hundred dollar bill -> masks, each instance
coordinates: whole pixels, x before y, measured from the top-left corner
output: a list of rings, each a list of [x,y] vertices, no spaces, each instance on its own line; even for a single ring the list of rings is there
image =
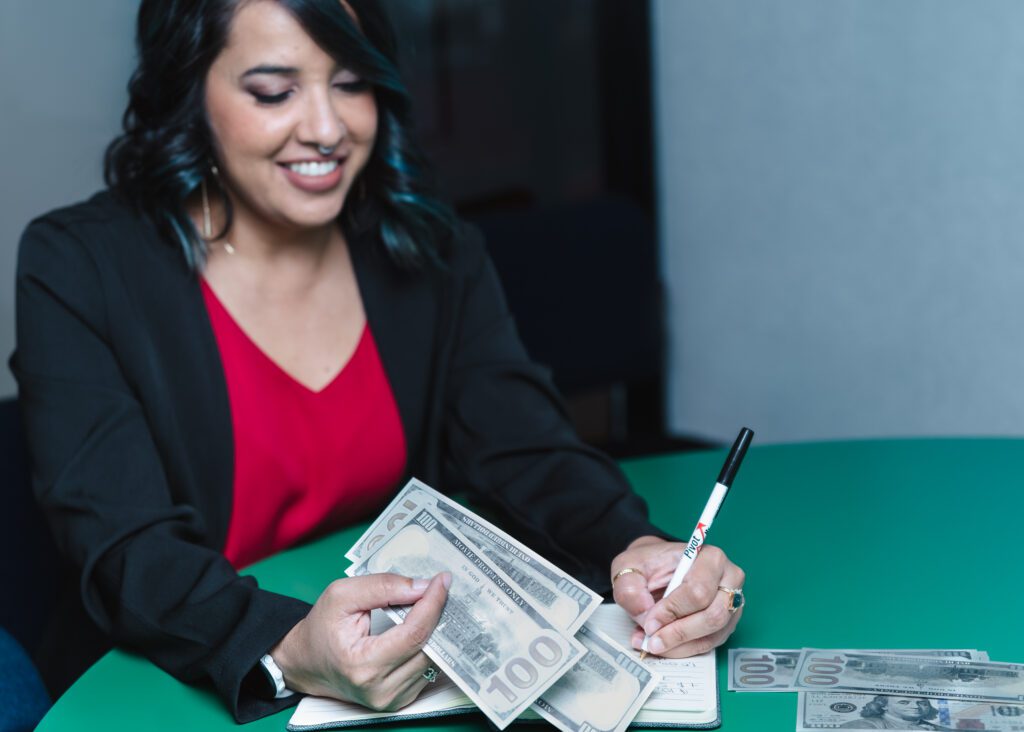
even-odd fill
[[[930,658],[907,655],[890,655],[831,650],[815,650],[802,653],[794,679],[794,689],[802,691],[821,691],[916,696],[967,701],[985,701],[1014,704],[1024,703],[1024,664],[983,662],[956,658]]]
[[[586,653],[584,646],[548,621],[547,617],[516,589],[509,577],[479,554],[434,508],[424,508],[408,516],[375,550],[353,569],[354,577],[389,571],[413,577],[430,577],[444,570],[452,573],[452,582],[442,615],[424,650],[437,666],[475,703],[500,730],[512,722]],[[404,621],[409,608],[395,607],[385,610],[397,622]]]
[[[728,690],[733,691],[792,691],[792,681],[801,650],[786,649],[735,648],[728,650]]]
[[[802,654],[810,652],[814,649],[776,649],[739,648],[728,650],[729,676],[728,687],[729,691],[755,691],[788,692],[795,690],[794,679]],[[874,654],[961,658],[968,660],[989,660],[986,653],[968,649],[867,649],[850,652]]]
[[[565,732],[623,732],[659,683],[659,676],[637,660],[634,652],[624,648],[599,630],[586,623],[575,636],[589,651],[579,661],[534,703],[532,710]]]
[[[345,555],[355,562],[370,554],[407,519],[411,512],[430,507],[437,511],[463,534],[477,550],[504,571],[535,605],[542,608],[551,621],[571,634],[580,628],[601,603],[601,596],[476,514],[416,479],[412,479]]]
[[[844,693],[799,692],[798,697],[798,711],[797,732],[840,728],[844,729],[969,730],[996,730],[1000,732],[1024,732],[1024,705],[992,704],[916,696],[871,695]]]

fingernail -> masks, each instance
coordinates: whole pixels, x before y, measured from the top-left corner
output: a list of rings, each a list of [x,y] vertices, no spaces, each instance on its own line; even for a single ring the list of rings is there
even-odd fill
[[[424,590],[428,587],[430,580],[426,579],[418,578],[419,579],[414,579],[411,586],[413,590],[418,591]]]
[[[451,573],[447,572],[443,572],[441,576],[442,576],[442,581],[446,589],[450,588],[452,581],[452,577]]]
[[[656,637],[650,637],[648,641],[648,648],[649,652],[658,655],[664,652],[665,648],[664,642],[660,638]]]
[[[652,636],[660,630],[662,626],[656,619],[650,619],[644,626],[644,631],[647,636]]]

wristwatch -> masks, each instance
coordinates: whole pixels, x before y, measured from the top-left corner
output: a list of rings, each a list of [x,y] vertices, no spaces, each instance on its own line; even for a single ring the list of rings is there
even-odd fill
[[[260,659],[259,664],[269,684],[269,688],[273,690],[273,699],[280,699],[288,697],[294,694],[294,691],[286,687],[282,671],[271,656],[270,654],[264,654]]]

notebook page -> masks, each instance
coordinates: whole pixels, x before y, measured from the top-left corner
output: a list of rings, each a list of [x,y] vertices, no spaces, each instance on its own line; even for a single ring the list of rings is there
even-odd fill
[[[715,651],[684,659],[667,659],[649,656],[643,662],[662,676],[661,682],[642,707],[647,711],[663,710],[678,711],[702,711],[717,708],[716,663]],[[602,604],[588,622],[604,632],[627,648],[631,648],[631,637],[636,625],[624,610],[614,604]]]

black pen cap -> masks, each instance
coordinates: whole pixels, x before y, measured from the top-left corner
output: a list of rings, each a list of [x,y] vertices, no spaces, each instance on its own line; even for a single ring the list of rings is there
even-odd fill
[[[730,487],[755,433],[748,428],[744,427],[741,430],[728,455],[718,478],[717,482]]]

